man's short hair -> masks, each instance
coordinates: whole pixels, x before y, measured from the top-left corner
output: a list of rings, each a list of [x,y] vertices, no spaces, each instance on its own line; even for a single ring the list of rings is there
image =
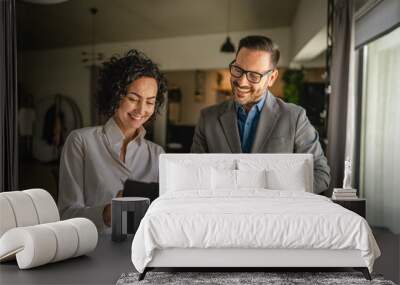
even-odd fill
[[[277,65],[280,57],[280,52],[278,46],[269,38],[264,36],[254,35],[250,35],[252,36],[247,36],[243,38],[239,41],[239,46],[236,55],[237,56],[241,48],[245,48],[255,50],[259,50],[268,52],[272,53],[271,54],[272,63],[275,69]]]

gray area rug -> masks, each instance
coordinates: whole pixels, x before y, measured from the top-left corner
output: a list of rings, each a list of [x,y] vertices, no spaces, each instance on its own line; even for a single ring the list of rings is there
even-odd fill
[[[378,275],[372,275],[373,281],[366,280],[361,272],[148,272],[144,280],[138,281],[139,273],[132,273],[122,274],[116,285],[129,285],[138,284],[142,285],[149,284],[170,284],[174,285],[193,284],[221,284],[225,285],[240,284],[277,284],[281,285],[302,284],[325,284],[329,285],[362,284],[396,285],[392,281],[384,280],[382,276]]]

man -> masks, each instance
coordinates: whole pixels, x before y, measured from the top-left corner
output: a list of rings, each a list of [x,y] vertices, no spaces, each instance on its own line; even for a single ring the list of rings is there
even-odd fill
[[[278,78],[277,64],[280,56],[280,52],[271,39],[263,36],[249,36],[240,40],[236,58],[229,66],[230,70],[233,99],[207,108],[202,110],[198,124],[195,131],[191,152],[196,153],[312,153],[314,157],[314,193],[320,193],[327,189],[330,181],[330,170],[319,142],[318,134],[307,118],[305,110],[297,105],[286,103],[282,100],[273,96],[268,90]]]

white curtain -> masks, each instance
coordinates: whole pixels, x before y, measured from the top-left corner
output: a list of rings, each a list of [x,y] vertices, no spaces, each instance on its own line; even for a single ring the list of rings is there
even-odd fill
[[[361,177],[360,186],[362,195],[367,199],[367,219],[371,225],[384,227],[396,234],[400,234],[400,28],[371,43],[367,47],[366,73],[364,79],[363,109],[361,145]]]

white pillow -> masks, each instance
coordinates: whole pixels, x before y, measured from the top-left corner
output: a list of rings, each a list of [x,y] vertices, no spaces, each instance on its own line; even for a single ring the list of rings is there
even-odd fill
[[[304,163],[296,163],[291,165],[291,167],[282,169],[269,169],[266,171],[267,183],[267,189],[279,190],[302,191],[306,191],[308,183],[308,175],[307,170]]]
[[[239,170],[217,169],[213,168],[212,173],[213,189],[217,191],[226,190],[232,191],[237,190],[241,188],[267,188],[266,174],[266,170]]]
[[[265,169],[261,170],[238,170],[236,171],[237,177],[237,186],[239,189],[242,188],[267,188],[267,180],[266,173]]]
[[[201,166],[195,166],[191,165],[189,166],[181,164],[169,163],[168,166],[168,172],[167,187],[168,191],[181,191],[197,189],[211,189],[211,167]]]
[[[238,162],[238,168],[241,170],[253,170],[266,169],[266,174],[267,188],[274,190],[282,190],[305,191],[308,189],[312,189],[312,179],[310,182],[310,175],[307,162],[291,159],[272,160],[252,159],[240,159]]]
[[[236,170],[224,169],[220,169],[212,168],[212,189],[217,191],[220,190],[236,190],[237,186],[236,175]]]

